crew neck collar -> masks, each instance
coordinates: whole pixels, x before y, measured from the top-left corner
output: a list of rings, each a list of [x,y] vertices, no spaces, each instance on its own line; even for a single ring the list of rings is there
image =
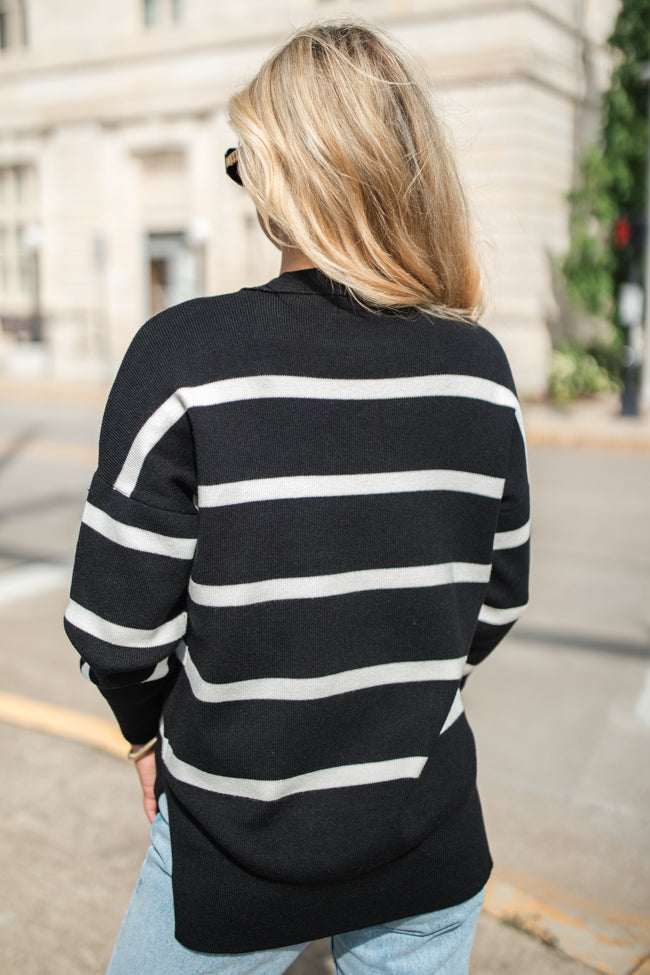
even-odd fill
[[[353,294],[345,285],[330,278],[317,268],[311,268],[285,272],[256,289],[279,294],[291,294],[320,295],[344,310],[351,311],[358,317],[367,318],[376,322],[378,315],[388,318],[412,318],[420,314],[416,308],[401,310],[367,306],[356,299]]]
[[[316,267],[310,268],[284,272],[264,285],[261,290],[266,290],[278,293],[311,293],[315,291],[326,294],[350,297],[344,285],[329,278]]]

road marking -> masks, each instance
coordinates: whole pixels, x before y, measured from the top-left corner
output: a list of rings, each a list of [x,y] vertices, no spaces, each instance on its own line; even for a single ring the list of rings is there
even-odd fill
[[[15,450],[17,457],[26,457],[40,459],[44,459],[61,463],[75,463],[83,465],[96,466],[97,460],[97,448],[86,444],[35,438],[22,440],[18,438],[14,439],[6,436],[0,436],[0,450],[6,454]]]
[[[6,723],[70,740],[96,748],[116,757],[125,758],[129,747],[119,730],[115,722],[49,703],[35,700],[18,695],[0,692],[0,720]]]
[[[636,716],[644,726],[650,727],[650,668],[646,673],[644,685],[636,704],[635,711]]]
[[[8,570],[0,574],[0,608],[8,606],[15,602],[33,597],[59,589],[69,589],[72,569],[70,565],[39,563],[34,563]]]
[[[537,937],[575,959],[583,962],[604,975],[627,975],[644,962],[650,952],[650,917],[614,910],[589,899],[577,896],[531,876],[496,867],[488,884],[485,905],[486,912],[501,921]]]

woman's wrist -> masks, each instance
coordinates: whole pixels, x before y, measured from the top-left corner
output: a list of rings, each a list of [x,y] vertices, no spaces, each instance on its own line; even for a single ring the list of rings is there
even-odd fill
[[[155,748],[158,740],[158,736],[155,736],[146,743],[141,745],[132,744],[126,758],[131,761],[136,762],[145,755]]]

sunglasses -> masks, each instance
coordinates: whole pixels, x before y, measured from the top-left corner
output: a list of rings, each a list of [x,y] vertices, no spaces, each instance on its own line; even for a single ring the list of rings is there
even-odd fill
[[[229,148],[225,154],[225,166],[227,175],[234,181],[241,186],[244,186],[238,171],[238,148]]]

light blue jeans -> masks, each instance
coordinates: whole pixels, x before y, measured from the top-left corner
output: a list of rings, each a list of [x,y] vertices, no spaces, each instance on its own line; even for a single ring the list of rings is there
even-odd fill
[[[151,841],[138,882],[118,936],[106,975],[257,975],[281,975],[305,948],[307,943],[242,954],[207,954],[187,949],[175,939],[171,871],[171,851],[166,798],[163,794],[152,828]],[[331,937],[331,944],[336,972],[340,975],[369,975],[376,972],[394,975],[467,975],[476,925],[484,897],[483,890],[469,900],[450,908]]]

